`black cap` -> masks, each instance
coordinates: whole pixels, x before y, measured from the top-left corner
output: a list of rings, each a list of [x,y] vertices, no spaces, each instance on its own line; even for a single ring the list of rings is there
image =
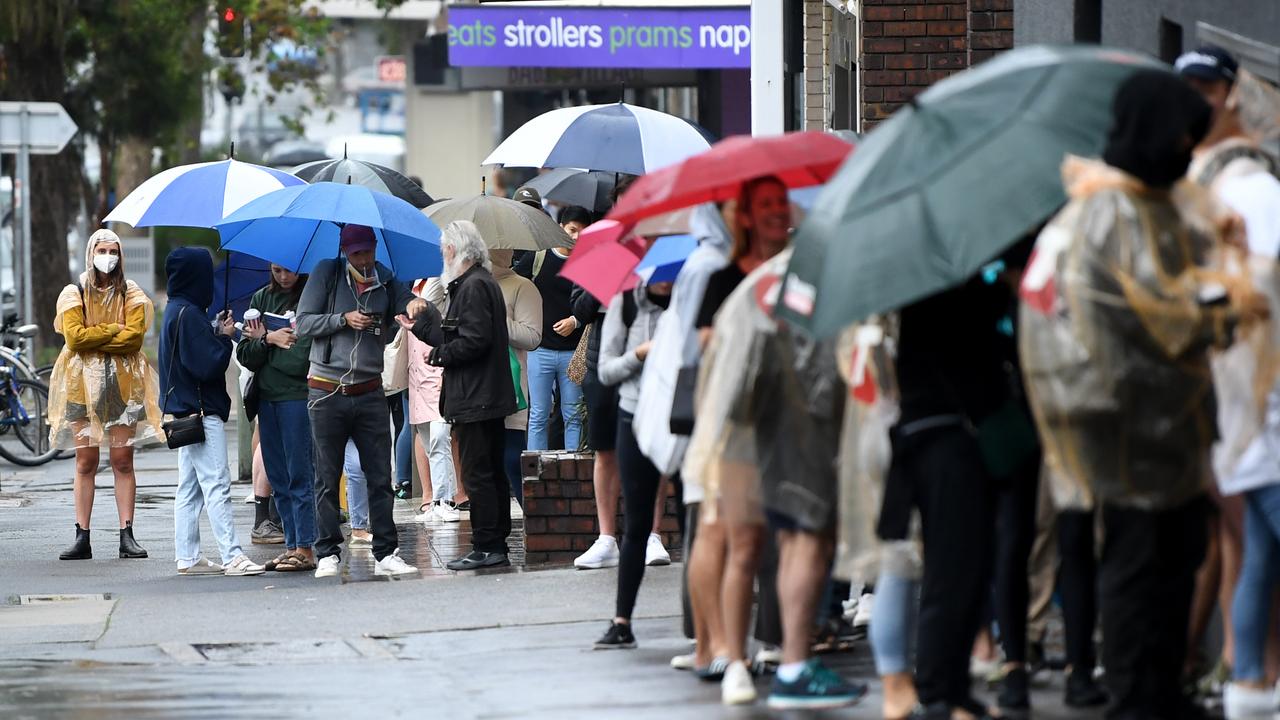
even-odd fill
[[[517,190],[513,198],[517,201],[537,208],[542,210],[542,200],[539,192],[534,188],[527,186],[523,186]]]
[[[1218,46],[1206,45],[1194,51],[1185,53],[1178,58],[1173,66],[1181,76],[1213,81],[1223,81],[1234,83],[1239,69],[1238,62],[1228,51]]]

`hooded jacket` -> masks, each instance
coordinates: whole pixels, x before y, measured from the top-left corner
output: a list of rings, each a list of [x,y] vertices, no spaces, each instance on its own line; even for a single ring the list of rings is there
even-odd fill
[[[442,414],[449,423],[471,423],[503,418],[516,412],[517,404],[509,357],[506,306],[500,287],[487,270],[477,264],[447,285],[447,305],[443,319],[435,306],[429,304],[424,312],[420,313],[413,329],[413,334],[433,348],[429,360],[431,364],[445,368],[440,402]]]
[[[515,353],[520,366],[521,391],[525,399],[529,397],[527,353],[539,347],[543,332],[543,305],[540,293],[532,281],[516,273],[511,267],[512,250],[491,250],[490,255],[493,266],[493,277],[498,283],[505,300],[507,315],[507,327],[510,346]],[[528,409],[518,411],[507,417],[505,424],[507,429],[526,431],[528,424]]]
[[[207,312],[213,298],[213,265],[211,255],[203,248],[183,247],[172,251],[166,260],[168,303],[165,309],[159,347],[161,409],[179,418],[201,411],[227,422],[231,405],[224,377],[232,355],[232,342],[229,337],[215,332],[207,318]]]

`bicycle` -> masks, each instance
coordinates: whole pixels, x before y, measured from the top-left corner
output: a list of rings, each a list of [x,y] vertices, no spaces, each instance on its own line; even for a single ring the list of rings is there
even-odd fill
[[[38,381],[15,377],[14,369],[8,365],[0,365],[0,457],[20,466],[32,467],[43,465],[59,456],[59,450],[52,446],[48,418],[48,387]]]
[[[39,326],[34,324],[19,325],[17,313],[10,313],[4,317],[0,327],[0,364],[12,366],[16,371],[21,379],[42,381],[47,384],[48,374],[42,379],[40,374],[43,368],[36,368],[26,356],[23,349],[27,341],[39,331]],[[52,373],[52,364],[48,368],[48,373]]]

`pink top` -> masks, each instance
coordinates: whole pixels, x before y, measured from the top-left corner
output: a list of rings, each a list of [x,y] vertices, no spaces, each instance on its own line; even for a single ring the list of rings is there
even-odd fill
[[[410,332],[406,332],[408,381],[409,403],[409,421],[412,425],[443,420],[439,407],[442,386],[443,368],[428,364],[427,360],[432,348]],[[415,294],[424,298],[429,294],[420,282]]]

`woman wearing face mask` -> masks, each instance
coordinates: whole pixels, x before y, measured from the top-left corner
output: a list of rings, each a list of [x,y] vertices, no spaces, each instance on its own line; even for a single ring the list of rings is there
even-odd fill
[[[258,420],[262,455],[285,535],[285,552],[267,564],[267,570],[292,571],[310,571],[316,568],[313,546],[317,535],[314,502],[314,474],[311,443],[311,427],[307,411],[307,381],[311,340],[297,338],[292,327],[269,330],[259,318],[246,324],[244,338],[236,347],[237,360],[242,366],[254,372],[261,399]],[[273,263],[270,284],[253,295],[249,308],[278,315],[296,310],[307,278]]]
[[[113,232],[102,228],[91,235],[86,252],[86,269],[78,282],[65,287],[58,297],[54,327],[66,340],[51,377],[49,418],[54,446],[76,451],[74,490],[76,542],[59,556],[63,560],[91,559],[90,522],[101,446],[107,445],[114,478],[119,523],[120,558],[147,558],[147,551],[134,540],[132,528],[136,487],[133,465],[134,445],[163,439],[156,374],[141,351],[146,330],[152,323],[155,307],[138,285],[124,277],[121,239]]]
[[[608,630],[595,644],[596,649],[633,648],[637,645],[630,626],[632,612],[645,569],[647,545],[654,518],[656,498],[661,484],[661,475],[653,463],[639,450],[632,425],[633,415],[637,405],[641,375],[658,321],[669,304],[672,284],[668,282],[639,287],[619,294],[612,301],[605,317],[597,371],[602,386],[619,386],[619,404],[616,449],[624,506],[625,529],[618,565],[618,581],[615,616]]]

